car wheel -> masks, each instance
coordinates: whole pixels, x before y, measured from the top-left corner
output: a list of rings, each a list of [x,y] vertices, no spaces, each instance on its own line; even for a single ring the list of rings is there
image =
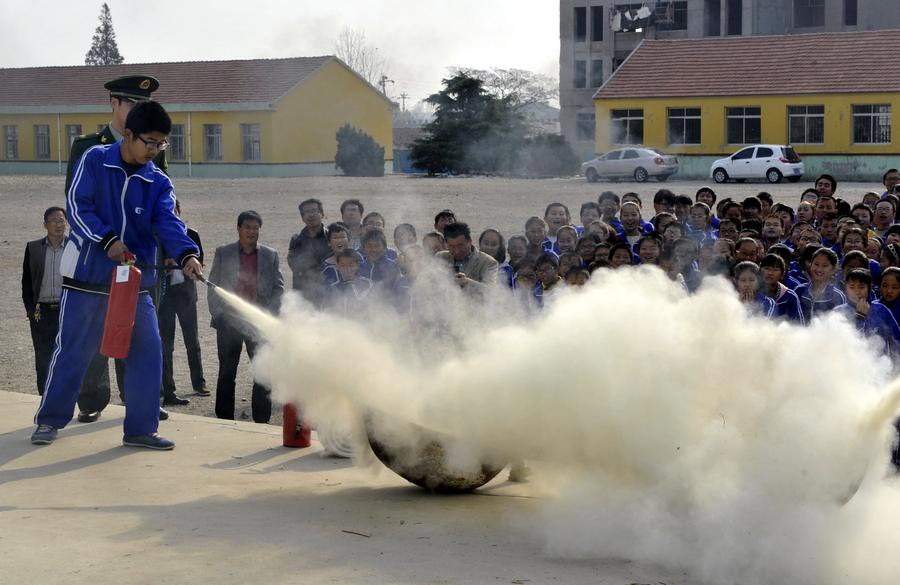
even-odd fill
[[[598,182],[599,176],[596,170],[592,168],[588,168],[585,174],[586,178],[588,182],[593,183]]]
[[[767,171],[766,175],[766,179],[767,179],[769,183],[775,184],[780,182],[782,178],[782,174],[777,168],[772,168]]]
[[[666,182],[670,175],[657,175],[655,179],[659,182]]]
[[[798,176],[789,176],[791,177],[787,177],[788,182],[792,183],[796,183],[800,181],[802,177]]]
[[[647,181],[649,175],[647,171],[642,167],[638,167],[633,174],[634,180],[641,183]]]
[[[713,173],[713,178],[716,183],[726,183],[728,180],[728,175],[726,171],[721,168],[717,168]]]

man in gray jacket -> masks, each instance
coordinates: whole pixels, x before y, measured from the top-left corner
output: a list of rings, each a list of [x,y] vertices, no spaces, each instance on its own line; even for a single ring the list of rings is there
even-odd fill
[[[262,217],[255,211],[244,211],[237,218],[238,241],[216,249],[209,281],[247,301],[273,313],[279,312],[284,285],[277,252],[270,247],[258,244],[259,234],[262,223]],[[252,328],[241,320],[214,289],[208,295],[209,310],[212,318],[211,326],[216,329],[219,366],[216,394],[216,416],[222,419],[234,420],[235,392],[235,382],[239,360],[244,345],[251,360],[255,354],[257,345]],[[271,390],[254,381],[251,401],[253,421],[266,424],[271,416]]]
[[[455,283],[469,294],[483,295],[498,283],[498,274],[499,266],[496,260],[490,256],[475,249],[471,237],[470,229],[467,224],[458,222],[447,225],[444,230],[444,235],[448,250],[438,252],[435,257],[453,265]]]

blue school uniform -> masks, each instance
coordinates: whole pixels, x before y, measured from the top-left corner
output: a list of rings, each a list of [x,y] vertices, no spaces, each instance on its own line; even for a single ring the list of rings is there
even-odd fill
[[[361,314],[361,311],[365,308],[366,300],[373,287],[373,282],[364,277],[358,276],[350,281],[339,281],[326,288],[323,302],[323,306],[345,317],[350,317]]]
[[[151,161],[135,170],[126,166],[121,156],[121,142],[106,146],[95,146],[86,151],[77,164],[67,196],[66,215],[71,228],[62,257],[60,269],[63,279],[58,332],[42,399],[35,417],[35,424],[64,428],[72,418],[80,384],[91,360],[100,348],[112,274],[118,263],[107,257],[107,251],[120,239],[134,255],[139,263],[156,264],[158,237],[169,256],[178,259],[182,268],[189,258],[199,256],[199,248],[188,235],[184,223],[174,214],[175,194],[170,179]],[[157,276],[155,268],[147,267],[142,273],[129,353],[125,361],[126,412],[123,426],[125,435],[143,435],[157,432],[159,420],[159,394],[162,381],[162,349],[156,311],[149,291],[156,283]]]
[[[800,304],[803,316],[806,322],[810,322],[815,316],[832,311],[837,307],[847,302],[846,295],[837,287],[832,283],[827,284],[820,297],[814,298],[811,291],[813,284],[808,282],[796,288],[795,292],[800,300]]]
[[[780,284],[778,297],[772,299],[775,304],[775,311],[773,317],[777,319],[784,319],[802,325],[806,324],[801,308],[799,298],[794,291],[789,288],[784,284]]]
[[[870,304],[868,314],[864,316],[857,312],[855,308],[849,304],[836,308],[852,319],[858,331],[867,337],[878,336],[884,343],[883,350],[885,354],[893,356],[900,348],[900,325],[890,310],[884,305],[876,301]]]
[[[900,323],[900,299],[891,302],[887,301],[882,298],[877,299],[880,304],[888,308],[896,320]]]
[[[776,306],[774,301],[763,293],[759,292],[755,298],[751,309],[751,313],[760,316],[771,319],[775,318]]]
[[[369,280],[374,284],[383,283],[386,287],[390,288],[394,287],[396,280],[400,278],[401,274],[398,264],[393,260],[384,255],[378,261],[373,262],[368,259],[364,260],[360,267],[359,276]]]
[[[503,284],[510,288],[513,288],[513,284],[514,272],[512,266],[507,262],[503,262],[499,267],[498,273],[498,277],[499,283]]]

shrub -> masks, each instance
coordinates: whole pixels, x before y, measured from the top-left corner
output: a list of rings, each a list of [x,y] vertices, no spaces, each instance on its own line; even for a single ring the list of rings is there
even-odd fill
[[[377,143],[372,137],[361,130],[355,128],[347,123],[336,132],[337,150],[335,157],[335,164],[346,176],[384,176],[384,148]]]

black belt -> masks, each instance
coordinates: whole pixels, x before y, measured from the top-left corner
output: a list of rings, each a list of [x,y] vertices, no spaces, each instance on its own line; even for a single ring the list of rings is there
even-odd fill
[[[52,309],[59,309],[61,303],[57,302],[38,302],[37,304],[43,307],[49,308]]]
[[[95,294],[109,295],[110,285],[108,284],[103,284],[91,283],[67,277],[63,277],[63,281],[62,288],[86,293]],[[148,293],[152,292],[152,288],[142,288],[139,293]]]

